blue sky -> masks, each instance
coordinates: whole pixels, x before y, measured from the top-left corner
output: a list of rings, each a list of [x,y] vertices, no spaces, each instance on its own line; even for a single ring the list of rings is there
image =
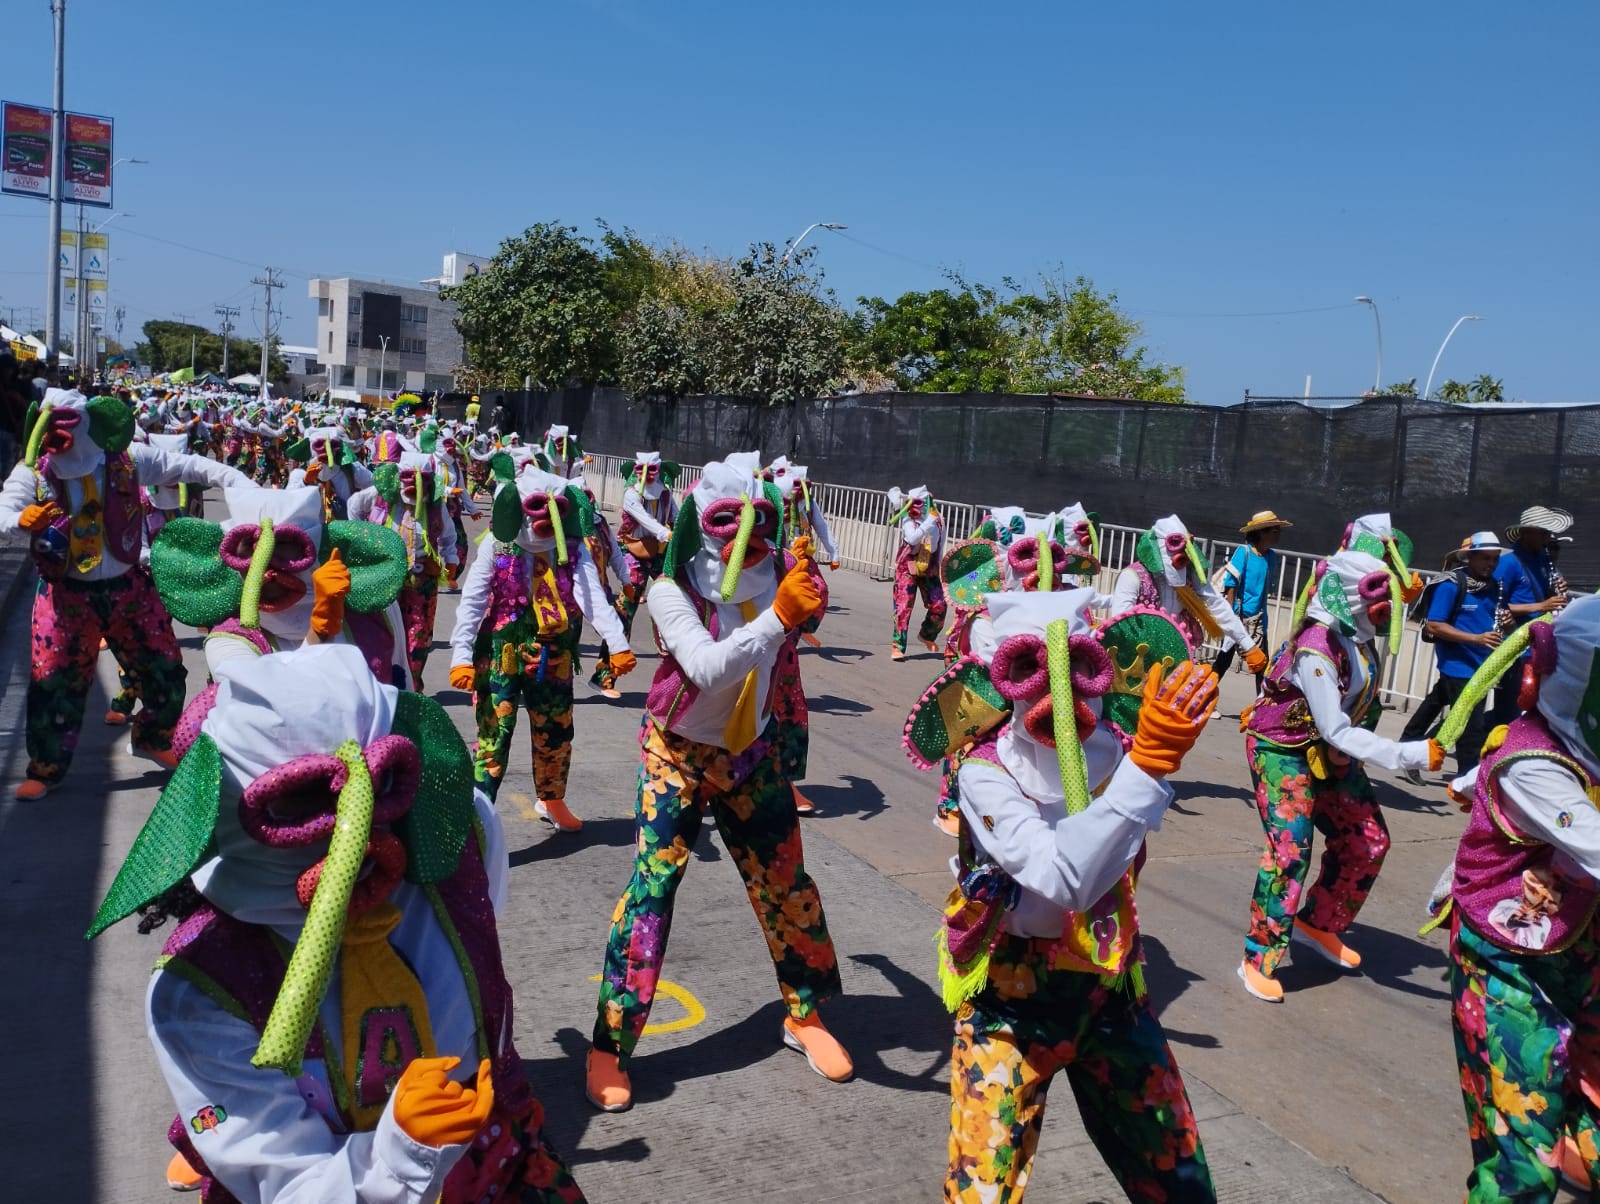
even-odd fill
[[[1373,315],[1352,296],[1376,297],[1384,324],[1384,381],[1422,376],[1453,320],[1476,312],[1446,352],[1439,378],[1493,373],[1513,398],[1600,400],[1593,363],[1600,264],[1600,76],[1593,70],[1600,6],[1583,2],[1268,3],[818,0],[803,6],[760,0],[481,0],[451,4],[282,0],[274,6],[69,0],[67,108],[116,118],[116,153],[151,160],[119,169],[117,206],[136,215],[113,224],[111,302],[128,306],[128,342],[144,319],[186,314],[210,323],[215,303],[241,305],[243,334],[253,333],[251,276],[270,263],[288,275],[286,342],[310,342],[315,328],[306,275],[357,275],[409,283],[437,273],[444,250],[487,252],[534,220],[607,221],[729,255],[757,238],[782,242],[816,219],[848,223],[842,236],[819,232],[819,263],[842,300],[939,286],[944,266],[988,282],[1061,266],[1119,294],[1156,358],[1186,366],[1192,396],[1210,402],[1268,393],[1352,394],[1374,383]],[[46,205],[27,198],[0,197],[0,318],[42,304]],[[33,0],[8,17],[5,99],[48,104],[51,60],[49,6]]]

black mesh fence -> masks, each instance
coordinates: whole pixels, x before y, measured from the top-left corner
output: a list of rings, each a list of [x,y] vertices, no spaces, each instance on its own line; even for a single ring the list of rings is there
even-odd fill
[[[652,449],[683,463],[702,463],[733,451],[757,449],[808,464],[814,480],[872,488],[927,484],[938,497],[1047,510],[1080,500],[1108,521],[1137,526],[1174,511],[1203,536],[1227,536],[1255,510],[1271,508],[1296,523],[1284,546],[1314,551],[1333,546],[1350,517],[1387,509],[1416,542],[1418,564],[1431,568],[1471,530],[1505,530],[1527,505],[1540,504],[1570,509],[1580,520],[1562,566],[1575,585],[1600,585],[1600,536],[1591,539],[1583,524],[1600,500],[1600,406],[1557,409],[1480,409],[1404,398],[1372,398],[1346,404],[1254,399],[1227,409],[1053,396],[863,394],[768,407],[714,396],[631,406],[618,389],[586,388],[532,394],[491,394],[483,399],[488,413],[503,405],[512,427],[533,438],[552,422],[566,423],[591,450],[619,454]]]

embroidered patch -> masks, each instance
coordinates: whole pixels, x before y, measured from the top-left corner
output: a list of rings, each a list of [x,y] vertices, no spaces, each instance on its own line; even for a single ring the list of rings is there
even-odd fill
[[[1323,669],[1319,667],[1315,667],[1313,671],[1315,676],[1321,678],[1324,674]]]
[[[992,817],[986,815],[982,817],[982,823],[986,830],[992,832],[994,828],[994,822]]]
[[[1557,817],[1557,826],[1564,829],[1572,827],[1573,822],[1573,816],[1571,812],[1565,811],[1561,811]]]
[[[228,1113],[221,1105],[208,1105],[199,1109],[195,1115],[189,1119],[189,1126],[197,1135],[216,1128],[228,1118]]]

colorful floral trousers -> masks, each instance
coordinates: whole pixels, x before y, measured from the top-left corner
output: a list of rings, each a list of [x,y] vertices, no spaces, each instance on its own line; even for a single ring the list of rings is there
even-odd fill
[[[1468,1179],[1468,1204],[1504,1201],[1553,1201],[1556,1195],[1555,1149],[1563,1136],[1573,1137],[1593,1177],[1600,1180],[1600,970],[1600,940],[1593,924],[1570,949],[1555,955],[1523,956],[1504,950],[1462,924],[1458,911],[1453,918],[1451,946],[1454,1039],[1474,1164]]]
[[[630,634],[633,620],[651,582],[660,575],[664,564],[664,555],[641,560],[625,550],[624,557],[628,570],[628,578],[623,595],[618,601],[618,609],[623,619],[625,628]]]
[[[1388,830],[1370,782],[1358,762],[1347,765],[1344,776],[1320,782],[1312,777],[1304,750],[1288,749],[1249,735],[1245,746],[1255,789],[1255,800],[1266,838],[1251,904],[1251,918],[1246,940],[1246,960],[1263,974],[1273,975],[1288,947],[1296,916],[1313,927],[1337,935],[1353,924],[1375,881],[1390,845]],[[1322,832],[1325,840],[1319,876],[1308,891],[1304,886],[1310,863],[1313,829]]]
[[[185,702],[186,673],[170,619],[147,571],[136,568],[121,576],[93,582],[40,582],[34,599],[30,681],[27,696],[28,777],[49,783],[59,782],[67,771],[76,748],[102,636],[127,676],[127,687],[143,704],[132,720],[132,739],[138,747],[162,751],[170,748],[172,734]]]
[[[895,648],[903,652],[906,648],[908,631],[916,596],[920,592],[927,611],[918,631],[918,638],[927,642],[937,641],[948,611],[942,583],[935,572],[920,577],[912,575],[908,561],[903,559],[896,563],[894,583],[894,622],[893,641]]]
[[[516,726],[518,703],[527,708],[536,798],[549,801],[565,799],[570,766],[573,729],[573,664],[577,637],[572,629],[548,642],[539,642],[533,621],[526,616],[480,639],[475,649],[474,712],[479,736],[474,748],[474,775],[477,785],[494,799],[504,776]]]
[[[614,912],[606,951],[593,1040],[597,1049],[616,1053],[625,1068],[649,1017],[670,931],[674,899],[707,809],[716,822],[729,856],[739,870],[768,945],[784,1002],[793,1017],[802,1018],[843,989],[818,889],[804,868],[802,840],[792,792],[781,774],[773,727],[739,756],[665,732],[647,716],[644,723],[636,818],[636,860],[633,875]]]
[[[1098,976],[1050,967],[1049,942],[1003,935],[992,954],[987,985],[958,1012],[953,1044],[949,1169],[943,1194],[945,1202],[1005,1204],[1022,1200],[1043,1123],[1047,1093],[1056,1072],[1064,1071],[1093,1144],[1131,1200],[1173,1203],[1216,1200],[1211,1178],[1182,1077],[1149,999],[1107,986]]]
[[[422,571],[408,573],[397,599],[405,630],[407,657],[412,680],[412,689],[421,692],[423,670],[433,646],[439,582],[438,577]]]

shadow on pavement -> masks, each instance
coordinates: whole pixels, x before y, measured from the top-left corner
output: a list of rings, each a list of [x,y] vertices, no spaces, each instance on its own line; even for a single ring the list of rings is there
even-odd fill
[[[871,713],[875,708],[868,704],[830,694],[826,694],[807,699],[808,710],[813,713],[836,715],[857,715]]]
[[[817,806],[819,815],[832,816],[854,815],[861,820],[867,820],[884,811],[887,802],[882,789],[872,780],[856,775],[846,775],[841,778],[845,785],[814,785],[802,782],[801,789]]]
[[[846,663],[850,661],[865,659],[872,655],[868,650],[855,648],[839,648],[825,645],[822,649],[813,649],[809,654],[834,663]]]
[[[1147,935],[1141,934],[1141,944],[1145,957],[1145,977],[1154,1008],[1159,1016],[1171,1004],[1183,995],[1191,983],[1203,981],[1201,977],[1176,963],[1163,943]],[[1174,1029],[1163,1024],[1169,1042],[1200,1048],[1211,1049],[1218,1048],[1220,1044],[1215,1036]]]

